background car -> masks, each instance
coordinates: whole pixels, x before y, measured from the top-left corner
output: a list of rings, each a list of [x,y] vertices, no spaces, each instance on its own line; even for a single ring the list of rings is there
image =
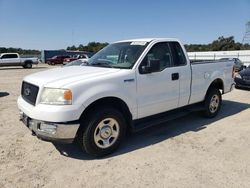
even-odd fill
[[[240,59],[236,58],[222,58],[219,60],[229,60],[234,61],[234,68],[235,72],[238,72],[244,69],[244,65],[241,61]]]
[[[66,58],[70,58],[70,56],[68,55],[57,55],[59,56],[54,56],[51,58],[47,60],[47,62],[49,65],[62,64],[63,64],[64,59]]]
[[[68,63],[64,65],[64,67],[73,66],[78,66],[85,65],[87,62],[86,58],[82,59],[78,59]]]
[[[64,65],[75,60],[80,59],[87,59],[90,57],[86,54],[83,54],[79,55],[75,55],[71,57],[67,58],[64,59],[63,62]]]
[[[246,88],[250,89],[250,66],[247,67],[247,68],[241,71],[237,74],[236,75],[234,81],[235,79],[235,85],[236,83],[235,87],[238,88]]]
[[[34,64],[38,64],[39,60],[37,57],[31,58],[25,58],[19,57],[21,56],[17,53],[3,53],[1,54],[0,55],[0,67],[3,66],[22,66],[24,68],[32,68],[33,63]]]

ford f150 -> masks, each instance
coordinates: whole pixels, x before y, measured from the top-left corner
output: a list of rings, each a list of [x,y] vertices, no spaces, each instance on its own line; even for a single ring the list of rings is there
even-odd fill
[[[85,66],[62,67],[33,74],[24,78],[21,89],[21,95],[18,99],[18,107],[20,111],[20,119],[39,138],[51,141],[69,141],[78,140],[81,147],[89,154],[96,156],[102,156],[113,152],[119,145],[124,137],[127,130],[139,130],[143,128],[168,121],[192,110],[201,110],[206,117],[212,118],[219,112],[221,104],[221,95],[232,90],[233,82],[233,61],[190,62],[183,46],[177,39],[163,38],[154,38],[119,41],[109,45],[90,58]]]

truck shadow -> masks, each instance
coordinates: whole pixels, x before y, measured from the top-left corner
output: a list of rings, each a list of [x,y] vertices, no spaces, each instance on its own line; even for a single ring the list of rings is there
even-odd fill
[[[213,125],[212,123],[220,120],[224,118],[229,116],[234,115],[249,108],[250,108],[250,104],[237,102],[233,101],[224,100],[222,104],[221,110],[217,117],[210,119],[205,118],[194,112],[181,118],[162,124],[156,125],[152,127],[139,132],[128,135],[126,139],[121,146],[117,151],[101,159],[109,158],[124,154],[152,145],[156,144],[170,138],[173,138],[184,133],[191,132],[189,131],[196,132],[201,131],[207,127]],[[91,160],[96,159],[86,154],[79,149],[76,144],[58,144],[54,143],[54,145],[59,152],[63,155],[69,157],[81,160]]]
[[[250,91],[250,88],[235,88],[238,90]]]
[[[21,69],[26,70],[39,69],[46,69],[49,67],[44,67],[34,66],[30,69],[25,69],[22,67],[2,67],[1,66],[0,71],[3,70],[17,70]]]
[[[9,93],[7,92],[0,92],[0,97],[4,97],[9,95]]]

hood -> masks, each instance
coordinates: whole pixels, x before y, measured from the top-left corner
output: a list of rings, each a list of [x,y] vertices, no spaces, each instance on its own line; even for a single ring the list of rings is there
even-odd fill
[[[35,85],[41,86],[52,87],[57,87],[59,88],[70,83],[81,80],[84,80],[96,78],[100,76],[110,75],[111,74],[120,71],[120,69],[110,68],[95,67],[87,66],[70,66],[68,67],[64,67],[56,68],[32,74],[24,78],[24,80]]]
[[[250,68],[247,68],[241,71],[240,72],[239,74],[242,76],[250,76]]]

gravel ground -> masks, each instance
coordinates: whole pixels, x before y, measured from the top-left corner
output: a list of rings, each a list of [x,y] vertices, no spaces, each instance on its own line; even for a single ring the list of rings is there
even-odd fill
[[[23,187],[142,187],[237,187],[250,187],[250,95],[250,91],[242,90],[236,90],[223,96],[224,101],[219,115],[213,119],[205,119],[194,113],[179,119],[146,130],[138,133],[129,135],[117,152],[102,159],[95,159],[88,156],[73,144],[65,145],[42,141],[31,135],[30,131],[18,120],[17,98],[20,93],[21,81],[25,75],[48,69],[47,65],[39,65],[31,69],[15,68],[0,68],[0,184],[0,188]]]

